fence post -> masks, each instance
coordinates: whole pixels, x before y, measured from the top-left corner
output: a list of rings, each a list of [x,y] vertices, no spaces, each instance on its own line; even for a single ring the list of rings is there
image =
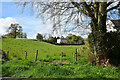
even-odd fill
[[[75,57],[75,63],[77,60],[77,50],[76,48]]]
[[[60,62],[62,62],[63,56],[63,51],[60,55]]]
[[[79,50],[77,48],[77,56],[79,56],[79,52],[78,54]]]
[[[14,57],[14,53],[13,51],[13,55]]]
[[[73,53],[73,61],[75,61],[75,53]]]
[[[26,53],[25,58],[26,60],[27,58],[27,51],[25,51],[25,55]]]
[[[36,51],[35,62],[37,61],[38,51],[39,50]]]
[[[7,60],[9,56],[9,51],[7,51]]]

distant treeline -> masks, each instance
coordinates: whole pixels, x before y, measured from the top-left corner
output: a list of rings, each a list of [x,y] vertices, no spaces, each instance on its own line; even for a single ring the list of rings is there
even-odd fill
[[[84,43],[84,39],[80,36],[78,36],[70,34],[68,36],[64,37],[63,36],[61,37],[57,37],[49,36],[46,40],[45,35],[43,38],[43,35],[38,33],[36,37],[36,38],[38,41],[42,41],[46,42],[57,45],[83,45]],[[58,38],[59,39],[67,39],[69,41],[67,43],[63,42],[57,43]]]

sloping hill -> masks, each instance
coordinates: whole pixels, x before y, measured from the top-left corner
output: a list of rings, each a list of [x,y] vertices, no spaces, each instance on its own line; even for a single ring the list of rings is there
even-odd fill
[[[75,52],[76,47],[77,48],[79,49],[81,47],[80,45],[76,46],[67,46],[69,45],[65,46],[59,46],[51,44],[44,42],[36,41],[25,39],[17,39],[5,38],[7,39],[2,39],[2,48],[5,52],[9,51],[9,56],[13,56],[14,55],[21,58],[25,58],[25,51],[27,51],[28,55],[28,59],[34,59],[35,57],[36,50],[40,51],[39,52],[38,55],[38,59],[44,59],[49,56],[57,58],[59,58],[59,54],[62,52],[63,52],[68,56],[72,56],[73,54],[71,53]]]
[[[83,78],[90,79],[88,78],[95,79],[102,79],[100,78],[109,79],[119,79],[120,76],[119,75],[120,73],[119,68],[113,67],[107,66],[109,67],[104,67],[102,66],[98,67],[86,61],[86,56],[81,56],[77,58],[77,62],[74,62],[73,59],[73,54],[71,53],[75,52],[76,47],[77,48],[79,48],[82,46],[58,46],[47,43],[24,39],[3,39],[3,43],[2,43],[4,52],[5,51],[10,51],[9,57],[11,58],[10,60],[6,61],[3,60],[4,63],[2,65],[2,71],[0,70],[2,72],[2,76],[6,77],[10,77],[27,78]],[[73,64],[60,64],[62,63],[57,64],[43,61],[47,59],[50,60],[48,61],[53,60],[59,63],[59,55],[63,50],[64,54],[65,52],[67,56],[63,58],[63,62],[70,62]],[[35,57],[35,53],[37,49],[39,50],[38,57],[38,61],[36,62],[34,62]],[[28,53],[28,58],[29,60],[24,59],[25,57],[25,52],[23,51],[27,51]],[[80,54],[81,55],[85,53],[89,53],[85,51],[88,49],[84,49],[83,53],[82,51]],[[13,53],[15,53],[14,55],[13,57]],[[20,59],[21,58],[23,59]],[[40,60],[42,61],[39,61]]]

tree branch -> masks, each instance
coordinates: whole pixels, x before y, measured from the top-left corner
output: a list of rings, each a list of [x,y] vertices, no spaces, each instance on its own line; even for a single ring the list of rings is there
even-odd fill
[[[108,4],[107,2],[107,7],[113,3],[114,2],[109,2]]]
[[[76,8],[77,6],[78,11],[79,10],[86,15],[89,16],[88,12],[87,14],[86,12],[87,11],[85,11],[79,7],[77,2],[71,2]]]
[[[106,10],[106,12],[108,12],[119,7],[120,5],[120,1],[117,5],[111,8]]]
[[[91,17],[94,15],[92,14],[93,12],[89,5],[88,6],[86,2],[83,2],[83,5],[86,10],[87,10]]]

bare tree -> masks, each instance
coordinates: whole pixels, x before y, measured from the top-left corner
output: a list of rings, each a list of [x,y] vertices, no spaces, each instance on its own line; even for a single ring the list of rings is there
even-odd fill
[[[32,9],[36,8],[37,10],[37,17],[39,17],[43,18],[43,21],[46,22],[45,20],[49,20],[53,21],[53,31],[59,32],[58,31],[59,29],[60,31],[63,26],[65,31],[74,30],[78,28],[78,27],[82,27],[86,28],[90,27],[87,25],[91,24],[90,25],[92,32],[92,34],[94,43],[93,46],[95,55],[96,53],[99,54],[103,52],[102,50],[103,50],[101,46],[105,44],[101,44],[100,41],[102,37],[106,32],[106,19],[111,17],[111,14],[118,14],[120,7],[120,1],[113,2],[115,1],[111,0],[110,0],[106,2],[100,1],[102,2],[97,2],[97,0],[95,2],[95,0],[87,2],[86,1],[82,2],[73,0],[68,1],[70,2],[38,2],[32,1],[34,2],[29,2],[19,3],[20,6],[21,4],[24,8],[27,4],[30,4]],[[69,27],[69,30],[66,30],[67,27]],[[74,27],[73,25],[74,23]],[[73,26],[70,26],[71,25]]]

